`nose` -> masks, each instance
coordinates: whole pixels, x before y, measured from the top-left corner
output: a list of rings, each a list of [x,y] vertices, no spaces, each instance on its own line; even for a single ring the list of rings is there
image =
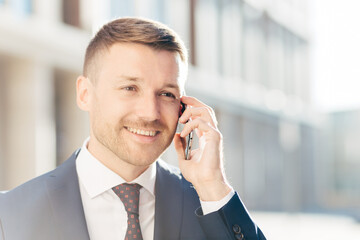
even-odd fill
[[[147,97],[144,96],[138,103],[136,107],[137,109],[137,113],[138,117],[146,121],[152,121],[159,120],[160,118],[160,104],[156,96],[150,96],[152,97],[146,96]]]

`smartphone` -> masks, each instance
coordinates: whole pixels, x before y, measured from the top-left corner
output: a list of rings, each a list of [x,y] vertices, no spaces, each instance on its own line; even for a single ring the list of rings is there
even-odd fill
[[[185,156],[185,160],[189,160],[190,155],[192,146],[193,138],[193,131],[191,131],[189,135],[187,137],[186,141]],[[179,102],[181,103],[180,110],[180,111],[179,118],[185,110],[187,106],[183,102]]]

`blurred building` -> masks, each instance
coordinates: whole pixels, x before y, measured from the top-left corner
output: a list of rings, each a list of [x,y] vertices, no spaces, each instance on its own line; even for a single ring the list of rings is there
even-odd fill
[[[91,0],[0,0],[0,189],[10,188],[54,167],[66,159],[82,142],[88,134],[87,115],[77,109],[75,101],[75,79],[81,71],[84,52],[93,31],[110,19],[123,16],[143,16],[163,22],[177,31],[184,40],[190,51],[190,68],[186,94],[195,96],[212,106],[216,112],[224,138],[226,170],[232,184],[250,209],[290,211],[315,210],[328,202],[323,196],[331,186],[327,180],[335,172],[325,167],[332,155],[332,141],[327,137],[333,135],[328,130],[332,125],[326,116],[324,120],[312,111],[309,58],[311,40],[308,28],[309,11],[307,1],[299,0]],[[176,155],[171,147],[163,156],[169,162],[176,164]]]
[[[341,213],[345,213],[354,217],[359,221],[360,219],[360,176],[359,172],[360,168],[360,150],[359,146],[360,126],[360,109],[332,112],[329,116],[329,122],[330,126],[328,135],[332,139],[330,148],[333,148],[333,155],[328,157],[326,166],[327,178],[326,177],[328,183],[325,194],[321,197],[321,206],[326,210],[335,210]]]
[[[86,121],[86,115],[77,109],[75,99],[75,81],[82,68],[83,53],[91,35],[91,22],[84,21],[80,9],[80,1],[55,0],[51,1],[41,0],[2,0],[0,4],[0,134],[0,189],[6,189],[11,188],[54,167],[72,151],[75,146],[79,146],[87,132]]]

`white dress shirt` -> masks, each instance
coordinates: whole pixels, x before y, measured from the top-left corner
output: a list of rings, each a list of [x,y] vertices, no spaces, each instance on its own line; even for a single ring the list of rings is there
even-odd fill
[[[123,204],[117,195],[113,191],[111,188],[125,182],[125,180],[105,166],[99,161],[86,149],[89,139],[86,139],[76,160],[76,164],[80,190],[84,211],[89,234],[91,240],[124,240],[127,227],[127,214]],[[136,183],[141,184],[139,206],[139,219],[143,240],[152,240],[154,235],[155,196],[156,163],[152,163],[149,168],[131,183]],[[204,214],[210,213],[219,209],[227,203],[235,193],[232,191],[220,201],[208,202],[200,201],[202,208]]]

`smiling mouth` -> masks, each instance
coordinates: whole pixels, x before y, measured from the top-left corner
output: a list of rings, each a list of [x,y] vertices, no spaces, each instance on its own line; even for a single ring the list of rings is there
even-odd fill
[[[145,136],[151,136],[151,137],[155,136],[158,132],[159,131],[150,130],[146,130],[133,128],[129,127],[125,127],[126,129],[132,133]]]

